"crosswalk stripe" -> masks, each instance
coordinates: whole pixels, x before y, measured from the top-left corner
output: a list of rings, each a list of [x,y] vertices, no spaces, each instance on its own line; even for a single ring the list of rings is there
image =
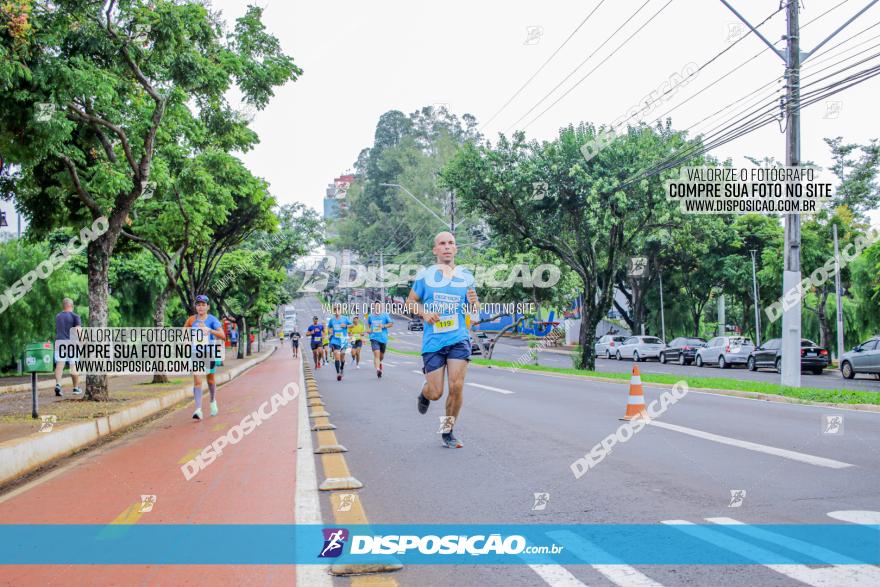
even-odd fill
[[[835,565],[819,568],[812,568],[806,565],[791,562],[780,564],[763,564],[762,566],[795,580],[814,587],[831,587],[839,585],[870,586],[878,584],[878,569],[870,565]],[[684,532],[706,541],[717,547],[729,550],[749,559],[757,561],[780,557],[749,542],[742,541],[723,533],[712,531],[701,525],[696,531],[690,530],[696,525],[686,520],[667,520],[660,523],[674,526]],[[739,526],[744,523],[730,518],[707,518],[707,521],[717,523],[721,520],[726,520],[725,525]],[[760,535],[761,540],[773,542],[777,540],[768,540],[767,536]],[[790,550],[792,541],[786,538]],[[773,538],[772,532],[763,532]],[[816,547],[809,545],[814,552]]]
[[[647,423],[652,426],[678,432],[711,441],[736,447],[781,457],[817,466],[838,469],[851,467],[855,465],[831,459],[807,454],[789,450],[723,436],[695,429],[673,424],[652,420]]]
[[[827,514],[829,517],[854,524],[867,525],[880,525],[880,512],[872,511],[849,510],[847,511],[834,511]]]
[[[586,584],[577,579],[575,576],[562,566],[554,564],[530,564],[529,567],[539,575],[546,583],[552,587],[587,587]]]
[[[631,566],[618,562],[613,564],[591,564],[595,569],[613,583],[621,587],[663,587],[661,583],[656,582]],[[570,531],[554,531],[546,533],[556,543],[563,545],[569,551],[585,561],[595,560],[598,558],[612,560],[611,556],[597,545]]]
[[[486,385],[475,383],[470,382],[466,382],[468,385],[480,388],[497,392],[505,395],[515,393],[512,391],[508,390]]]

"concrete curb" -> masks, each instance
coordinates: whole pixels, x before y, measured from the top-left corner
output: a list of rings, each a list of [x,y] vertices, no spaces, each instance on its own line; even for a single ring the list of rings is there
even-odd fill
[[[39,432],[0,443],[0,486],[54,460],[68,455],[110,434],[119,432],[140,421],[189,398],[193,387],[187,386],[165,392],[159,396],[148,399],[124,409],[116,413],[89,421],[63,426],[55,426],[51,432],[43,433]],[[255,357],[228,371],[217,376],[217,384],[221,385],[230,381],[249,369],[268,359],[276,349],[274,348],[261,356]]]

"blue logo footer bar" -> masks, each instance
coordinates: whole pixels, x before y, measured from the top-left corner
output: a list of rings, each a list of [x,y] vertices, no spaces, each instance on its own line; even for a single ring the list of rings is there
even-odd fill
[[[815,565],[880,564],[880,526],[843,524],[791,525],[710,524],[602,525],[352,525],[341,527],[314,525],[0,525],[0,564],[349,564],[552,564],[707,565],[796,564]],[[62,549],[53,547],[60,543],[74,546]]]

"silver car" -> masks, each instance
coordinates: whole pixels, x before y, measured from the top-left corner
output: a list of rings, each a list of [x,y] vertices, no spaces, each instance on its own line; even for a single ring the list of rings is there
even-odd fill
[[[723,369],[736,364],[746,365],[750,354],[755,348],[749,339],[739,336],[720,336],[712,339],[702,348],[697,351],[695,358],[695,364],[699,367],[709,364],[716,364]]]
[[[844,378],[850,379],[854,378],[857,373],[868,373],[875,374],[875,377],[880,378],[880,337],[875,337],[856,346],[850,351],[843,354],[840,360],[840,365],[841,373]]]
[[[616,359],[630,358],[636,362],[650,358],[659,358],[659,354],[666,346],[664,342],[659,338],[651,336],[633,336],[628,338],[621,344],[617,348],[615,355]]]
[[[624,342],[627,338],[626,336],[618,335],[605,335],[600,337],[594,346],[595,356],[600,357],[604,356],[605,358],[609,359],[615,356],[617,346]]]

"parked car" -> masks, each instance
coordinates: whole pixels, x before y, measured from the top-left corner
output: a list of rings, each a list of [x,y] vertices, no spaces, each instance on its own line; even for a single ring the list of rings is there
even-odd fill
[[[754,349],[754,345],[749,339],[738,336],[721,336],[710,339],[705,347],[698,349],[695,356],[695,365],[701,367],[707,364],[716,364],[723,369],[736,364],[746,365],[750,354]]]
[[[677,362],[681,365],[689,364],[693,362],[698,349],[704,347],[707,343],[704,339],[696,337],[680,337],[672,340],[660,354],[659,359],[660,363],[673,362]]]
[[[848,379],[852,379],[857,373],[872,373],[880,380],[880,337],[874,337],[860,344],[855,347],[850,351],[843,354],[840,359],[840,364],[841,374]]]
[[[659,358],[660,352],[664,349],[666,345],[660,338],[649,336],[631,336],[618,345],[615,355],[616,359],[630,358],[636,362],[650,358]]]
[[[598,339],[594,346],[595,354],[596,357],[603,356],[608,359],[615,355],[616,348],[628,338],[626,336],[618,335],[604,335]]]
[[[487,354],[494,345],[494,341],[489,339],[489,337],[483,332],[470,332],[471,352],[474,355],[482,355],[484,346]]]
[[[777,338],[768,341],[751,352],[746,365],[750,371],[755,371],[761,368],[774,368],[780,373],[782,338]],[[814,374],[821,375],[824,368],[828,366],[830,362],[828,350],[820,347],[808,339],[801,339],[801,369],[810,371]]]
[[[408,331],[424,331],[424,326],[422,318],[418,316],[414,316],[416,317],[411,318],[408,324]]]

